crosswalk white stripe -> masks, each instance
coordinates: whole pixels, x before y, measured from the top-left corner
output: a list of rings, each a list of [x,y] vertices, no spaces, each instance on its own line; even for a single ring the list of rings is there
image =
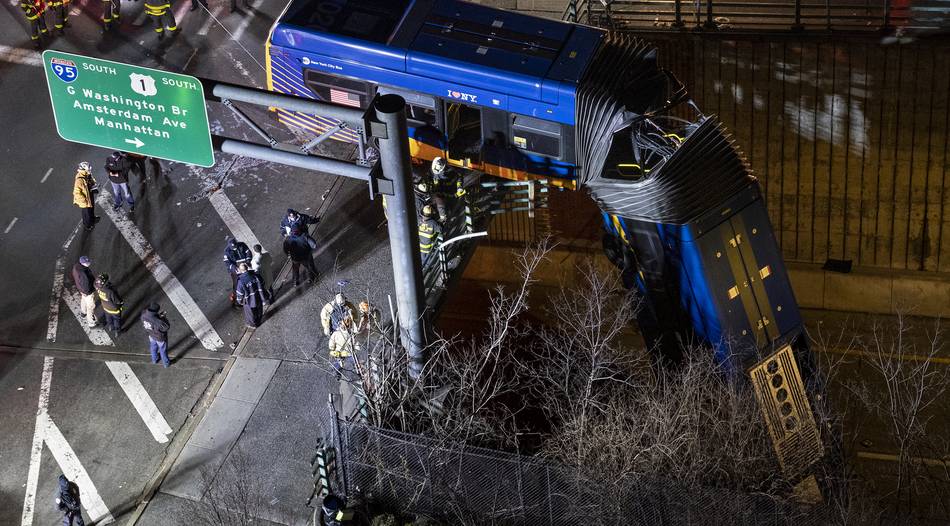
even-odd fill
[[[97,489],[85,469],[79,461],[74,451],[49,415],[45,413],[38,417],[38,426],[41,419],[44,426],[44,441],[59,465],[64,475],[79,486],[82,504],[91,518],[91,522],[98,524],[106,524],[114,522],[114,518],[99,494]]]
[[[231,201],[226,195],[223,190],[219,190],[210,194],[209,199],[213,207],[231,232],[233,237],[246,243],[251,249],[255,245],[261,243]]]
[[[42,66],[42,59],[41,54],[37,51],[18,48],[4,45],[0,45],[0,61],[15,63],[37,67]]]
[[[44,418],[47,414],[53,362],[54,358],[46,356],[44,360],[35,428],[32,442],[30,462],[21,517],[21,526],[32,526],[38,480],[46,426]]]
[[[222,347],[224,343],[209,321],[189,294],[141,233],[132,221],[125,216],[112,209],[111,200],[107,192],[100,192],[97,201],[138,256],[160,285],[170,300],[191,328],[206,349],[211,350],[216,350]]]
[[[253,19],[257,9],[261,2],[261,0],[257,0],[251,7],[251,11],[245,14],[241,22],[232,34],[231,39],[236,41],[240,41],[241,37]]]
[[[212,16],[207,16],[206,20],[202,26],[199,29],[197,33],[199,35],[207,35],[209,31],[212,24],[216,21],[223,11],[224,8],[223,4],[216,7],[213,12]]]
[[[157,442],[162,443],[167,443],[172,430],[156,405],[128,364],[123,362],[106,361],[106,365],[121,387]]]
[[[56,261],[54,269],[53,284],[49,309],[49,315],[47,339],[52,342],[56,341],[56,336],[58,327],[59,305],[62,296],[64,284],[65,266],[65,260],[68,249],[83,223],[78,222],[76,226],[66,240],[62,248],[61,253]]]
[[[114,342],[103,327],[89,327],[86,319],[81,310],[81,294],[76,290],[64,288],[62,295],[63,300],[73,314],[75,318],[85,332],[91,343],[98,346],[114,346]]]

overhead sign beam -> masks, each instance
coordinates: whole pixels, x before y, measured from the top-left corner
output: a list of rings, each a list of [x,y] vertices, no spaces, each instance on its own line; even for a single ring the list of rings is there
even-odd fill
[[[58,134],[65,140],[207,167],[213,166],[214,158],[202,83],[195,77],[52,50],[43,52],[43,63]]]

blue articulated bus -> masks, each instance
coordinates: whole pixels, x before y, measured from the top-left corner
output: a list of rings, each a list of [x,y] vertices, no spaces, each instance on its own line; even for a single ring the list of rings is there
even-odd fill
[[[397,93],[406,99],[413,157],[423,162],[440,156],[459,169],[514,180],[544,179],[561,188],[589,191],[604,213],[606,255],[620,268],[627,286],[637,288],[645,300],[637,318],[644,336],[660,356],[676,359],[687,344],[706,344],[723,364],[739,371],[779,346],[790,345],[808,361],[801,318],[757,183],[742,156],[715,117],[702,114],[682,85],[668,72],[658,66],[656,49],[634,36],[524,15],[455,0],[292,0],[273,27],[267,45],[268,89],[366,109],[376,94]],[[281,122],[322,134],[338,123],[320,116],[277,110]],[[352,142],[359,139],[353,130],[341,129],[332,138]]]

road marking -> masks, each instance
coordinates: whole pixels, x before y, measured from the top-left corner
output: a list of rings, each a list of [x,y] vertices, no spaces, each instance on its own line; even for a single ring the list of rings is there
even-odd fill
[[[128,398],[139,414],[157,442],[162,443],[167,443],[172,430],[163,416],[129,365],[123,362],[106,361],[106,365],[116,379]]]
[[[217,21],[218,18],[223,10],[224,7],[223,4],[215,8],[214,12],[210,13],[203,25],[199,29],[197,33],[200,35],[207,35],[209,31],[212,24]],[[201,7],[204,9],[207,11],[207,7]]]
[[[103,327],[89,327],[86,319],[81,310],[81,295],[78,290],[72,290],[64,288],[62,298],[86,334],[92,344],[98,346],[114,346],[114,342]]]
[[[160,285],[168,297],[206,349],[213,351],[223,347],[224,343],[208,320],[193,299],[148,242],[135,225],[128,217],[113,210],[106,192],[100,192],[97,201],[138,256]]]
[[[64,475],[79,486],[82,504],[91,519],[91,523],[104,524],[114,522],[114,518],[102,499],[91,479],[62,433],[52,420],[47,413],[40,417],[45,427],[44,434],[44,441],[59,465]]]
[[[4,231],[4,235],[5,234],[9,233],[17,221],[19,217],[14,217],[10,223]]]
[[[49,307],[49,315],[47,340],[55,343],[58,326],[59,310],[59,303],[62,298],[64,287],[65,265],[65,259],[70,245],[77,234],[82,223],[78,222],[72,233],[68,236],[62,247],[61,253],[55,263],[52,289]]]
[[[250,248],[257,244],[261,244],[244,219],[223,190],[218,190],[210,194],[208,199],[225,224],[231,232],[233,237],[248,244]]]
[[[43,419],[47,413],[52,370],[53,358],[46,356],[44,360],[35,428],[32,442],[30,462],[21,518],[21,526],[32,526],[38,481],[39,471],[41,461],[45,431],[45,423]]]
[[[232,35],[232,40],[239,41],[244,32],[247,28],[252,20],[257,11],[256,9],[260,4],[261,0],[257,0],[250,8],[250,12],[245,14],[241,22]]]
[[[53,167],[49,168],[40,182],[41,184],[45,182],[53,171]]]
[[[4,45],[0,45],[0,61],[2,61],[37,67],[42,66],[42,60],[41,55],[37,51],[18,48]]]
[[[946,365],[950,365],[950,358],[944,357],[913,354],[906,354],[896,355],[889,353],[882,353],[881,355],[885,360],[898,359],[904,361],[909,361],[924,362],[929,360],[932,363]],[[849,348],[834,348],[816,347],[816,351],[825,353],[840,354],[851,356],[859,356],[871,359],[877,359],[880,353],[873,351],[866,351]]]
[[[98,492],[91,479],[62,433],[49,416],[48,410],[53,361],[53,357],[45,357],[36,416],[36,423],[31,450],[31,457],[21,518],[21,526],[32,526],[37,492],[39,472],[44,442],[50,450],[64,475],[79,486],[82,504],[92,521],[101,524],[112,523],[114,519]]]
[[[133,26],[136,27],[140,27],[144,25],[145,25],[146,18],[147,16],[147,12],[143,10],[137,17],[133,22]]]
[[[180,3],[179,7],[173,14],[174,18],[176,22],[176,26],[179,32],[181,31],[181,27],[184,19],[188,13],[189,6],[189,2],[184,2],[184,1]]]

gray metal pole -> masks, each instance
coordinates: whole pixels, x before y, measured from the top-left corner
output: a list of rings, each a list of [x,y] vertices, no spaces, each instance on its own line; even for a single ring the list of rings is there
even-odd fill
[[[380,161],[383,175],[393,183],[394,195],[386,197],[388,225],[401,340],[409,355],[409,376],[414,379],[420,378],[426,361],[426,350],[424,309],[425,305],[416,211],[411,185],[411,169],[404,99],[399,95],[388,94],[375,98],[376,119],[385,125],[387,137],[379,139]]]
[[[211,91],[214,97],[264,106],[272,106],[287,110],[319,115],[344,122],[354,128],[361,128],[363,124],[363,114],[361,110],[313,100],[307,100],[299,97],[222,83],[215,83]]]
[[[302,168],[366,181],[370,181],[370,168],[365,167],[350,163],[324,157],[307,155],[271,149],[271,148],[240,140],[224,139],[219,147],[222,152],[259,159]]]

